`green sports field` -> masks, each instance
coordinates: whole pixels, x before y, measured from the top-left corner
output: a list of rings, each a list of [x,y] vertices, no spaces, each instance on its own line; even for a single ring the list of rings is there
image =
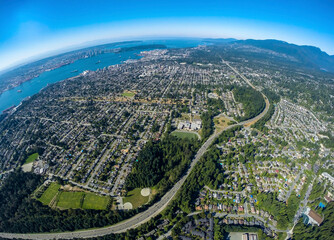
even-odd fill
[[[109,197],[97,195],[93,193],[85,193],[84,199],[82,207],[84,209],[88,209],[105,210],[107,207],[110,199]]]
[[[49,186],[44,192],[40,198],[38,200],[44,204],[44,205],[48,205],[58,192],[60,185],[54,182],[52,182]]]
[[[134,97],[136,94],[136,93],[128,91],[124,91],[122,94],[122,96],[132,98],[130,97]]]
[[[174,136],[178,137],[182,139],[188,138],[189,139],[196,139],[197,141],[198,137],[197,134],[189,132],[185,132],[173,131],[175,132],[170,133]]]
[[[53,207],[57,207],[61,209],[70,209],[68,208],[77,209],[79,208],[84,209],[88,209],[105,210],[111,200],[109,196],[103,196],[88,192],[83,192],[59,191],[60,187],[62,186],[57,183],[52,182],[42,195],[38,200],[45,205],[49,205],[55,197],[55,199],[50,206]]]
[[[33,153],[35,154],[31,154],[26,160],[24,164],[27,164],[33,162],[38,158],[39,154],[37,153]]]
[[[81,208],[82,201],[84,196],[84,192],[67,192],[63,191],[65,192],[61,192],[57,202],[57,207],[65,209],[73,208],[71,209]]]

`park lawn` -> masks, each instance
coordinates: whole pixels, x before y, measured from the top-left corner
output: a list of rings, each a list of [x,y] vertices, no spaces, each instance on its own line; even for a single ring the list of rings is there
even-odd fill
[[[26,160],[24,164],[26,164],[34,162],[39,156],[39,154],[37,153],[33,153],[35,154],[31,154]]]
[[[106,196],[103,196],[97,195],[93,193],[85,193],[84,199],[82,207],[84,209],[90,209],[103,210],[107,209],[108,204],[110,200],[110,198]]]
[[[131,98],[132,97],[133,97],[137,94],[134,92],[128,91],[124,91],[122,94],[122,96]]]
[[[57,207],[65,209],[69,209],[70,208],[74,209],[81,208],[82,200],[84,196],[84,192],[67,192],[63,191],[65,192],[61,192],[57,203]]]
[[[224,129],[230,125],[228,124],[232,121],[231,120],[225,117],[221,116],[217,117],[214,118],[214,123],[215,127],[217,130],[218,131],[222,130],[223,129]]]
[[[197,140],[198,138],[197,134],[189,132],[185,132],[173,131],[175,132],[170,133],[174,136],[178,137],[182,139],[188,138],[189,139],[193,139]]]
[[[44,204],[45,205],[49,205],[51,201],[55,196],[57,194],[60,187],[60,184],[53,182],[49,185],[49,186],[44,192],[40,198],[38,200]]]
[[[147,203],[149,199],[149,196],[144,197],[144,196],[141,195],[141,188],[135,188],[127,193],[127,196],[123,198],[123,204],[127,202],[130,202],[132,204],[133,208],[134,209],[139,207]]]

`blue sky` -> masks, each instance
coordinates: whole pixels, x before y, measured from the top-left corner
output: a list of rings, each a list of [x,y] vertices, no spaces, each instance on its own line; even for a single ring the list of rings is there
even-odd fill
[[[52,51],[100,39],[121,40],[133,39],[145,37],[213,37],[247,39],[278,39],[298,44],[314,45],[329,53],[334,55],[334,1],[330,0],[288,0],[261,0],[246,1],[232,0],[208,1],[156,0],[152,1],[144,0],[112,0],[106,1],[96,0],[92,1],[82,0],[0,0],[0,70],[20,61]]]

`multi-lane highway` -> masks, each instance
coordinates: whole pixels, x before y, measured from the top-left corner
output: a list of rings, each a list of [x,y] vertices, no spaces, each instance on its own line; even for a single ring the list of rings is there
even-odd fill
[[[219,135],[224,131],[226,131],[236,126],[243,125],[248,125],[255,122],[264,116],[267,112],[269,108],[269,102],[263,94],[266,104],[265,109],[257,116],[252,119],[235,124],[231,125],[220,131],[215,132],[201,147],[195,156],[187,172],[161,199],[161,200],[150,207],[145,211],[136,215],[133,217],[127,220],[111,226],[95,229],[91,229],[72,232],[50,233],[23,234],[5,233],[0,233],[0,237],[14,239],[12,238],[23,239],[62,239],[85,238],[89,238],[107,235],[113,233],[118,233],[125,232],[130,229],[135,228],[144,223],[148,221],[159,214],[170,202],[184,183],[187,178],[194,167],[201,158],[208,148]],[[254,86],[250,84],[248,80],[228,64],[229,63],[223,62],[225,63],[252,87],[254,88]]]

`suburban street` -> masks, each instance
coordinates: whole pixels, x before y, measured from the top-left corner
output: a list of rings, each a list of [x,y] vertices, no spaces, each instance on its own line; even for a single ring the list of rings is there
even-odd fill
[[[302,168],[300,172],[298,174],[290,188],[284,199],[284,202],[286,202],[289,198],[296,184],[299,179],[301,174],[302,174],[304,169],[302,165]]]

